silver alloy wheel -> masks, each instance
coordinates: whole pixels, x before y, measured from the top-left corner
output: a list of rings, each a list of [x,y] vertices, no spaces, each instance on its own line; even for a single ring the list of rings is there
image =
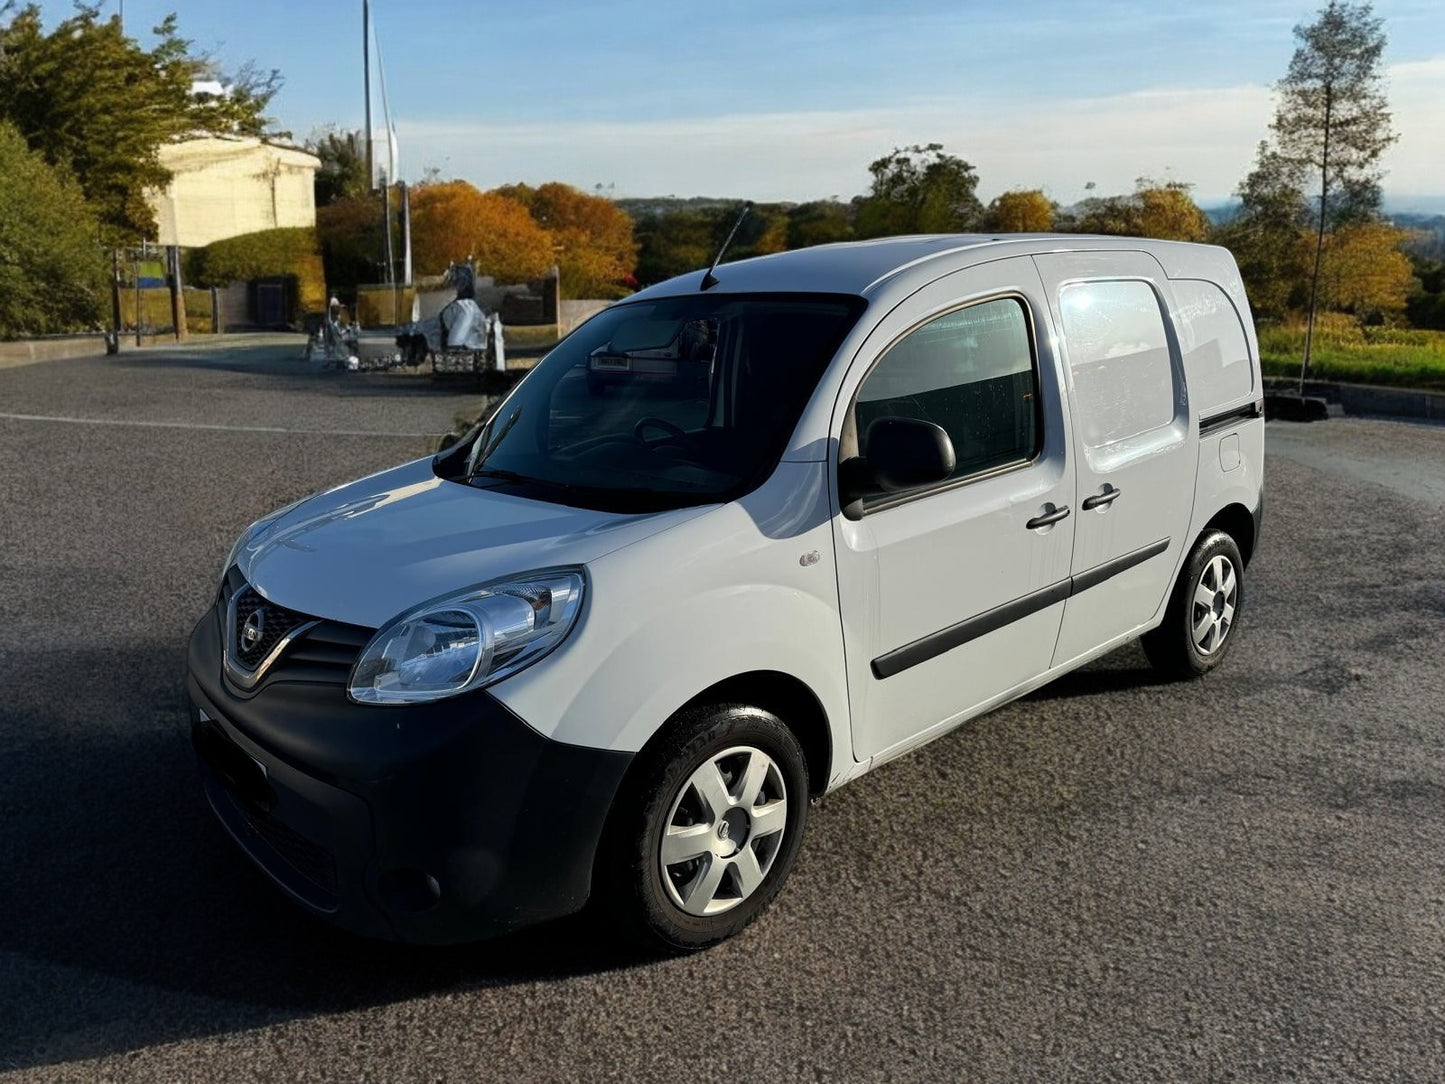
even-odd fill
[[[751,896],[760,887],[778,854],[787,822],[787,796],[783,773],[771,757],[753,746],[737,746],[713,754],[693,772],[675,797],[662,834],[658,854],[663,883],[673,903],[692,916],[712,916],[731,909]]]
[[[1238,580],[1233,563],[1224,554],[1218,554],[1205,565],[1195,589],[1191,610],[1191,633],[1195,647],[1204,656],[1212,655],[1222,647],[1233,625],[1238,593]]]

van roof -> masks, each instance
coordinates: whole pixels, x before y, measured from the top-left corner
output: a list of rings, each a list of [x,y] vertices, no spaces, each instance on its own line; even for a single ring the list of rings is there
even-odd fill
[[[1172,258],[1162,260],[1166,267],[1178,264],[1183,252],[1205,250],[1209,246],[1126,237],[1049,233],[1033,234],[953,234],[900,236],[814,246],[719,265],[715,273],[719,283],[709,291],[718,293],[757,292],[807,292],[870,295],[890,279],[911,268],[953,255],[959,266],[1005,255],[1022,255],[1048,252],[1111,249],[1141,250]],[[704,273],[698,269],[645,289],[628,300],[697,293]],[[979,259],[966,258],[976,253]]]

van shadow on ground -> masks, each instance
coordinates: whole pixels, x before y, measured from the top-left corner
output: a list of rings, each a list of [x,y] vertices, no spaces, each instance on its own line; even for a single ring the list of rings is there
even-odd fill
[[[0,704],[0,819],[0,869],[0,951],[0,1070],[126,1051],[222,1030],[238,1031],[282,1020],[388,1003],[444,991],[559,979],[644,964],[648,958],[597,935],[587,915],[460,949],[422,949],[364,941],[311,919],[282,897],[225,836],[205,805],[189,740],[179,644],[148,642],[123,649],[76,648],[7,654],[7,684],[19,694]],[[1081,696],[1155,683],[1137,647],[1116,653],[1034,694],[1039,699]],[[214,1000],[228,1003],[224,1014],[203,1007]]]

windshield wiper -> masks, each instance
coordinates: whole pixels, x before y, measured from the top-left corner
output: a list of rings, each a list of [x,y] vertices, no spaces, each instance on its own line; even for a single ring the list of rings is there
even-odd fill
[[[468,476],[468,480],[479,478],[493,478],[501,481],[512,482],[532,482],[538,480],[514,471],[496,468],[477,468]]]
[[[479,474],[485,461],[495,450],[521,416],[523,408],[519,406],[510,416],[496,435],[490,438],[475,461],[475,464],[467,476],[469,480]],[[478,437],[479,442],[486,435],[491,426],[490,421],[488,425]]]

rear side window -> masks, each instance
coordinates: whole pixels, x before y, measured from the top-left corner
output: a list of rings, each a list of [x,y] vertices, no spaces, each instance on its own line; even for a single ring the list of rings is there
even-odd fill
[[[940,425],[952,440],[958,464],[950,481],[1032,457],[1038,449],[1037,376],[1029,321],[1021,299],[1010,297],[979,303],[942,315],[913,330],[889,349],[863,382],[855,402],[855,418],[860,454],[866,458],[868,425],[879,418],[898,417],[926,420]]]
[[[1083,440],[1088,448],[1101,448],[1171,423],[1173,416],[1174,396],[1173,377],[1163,316],[1154,290],[1142,280],[1082,282],[1065,286],[1059,295],[1063,326]]]
[[[1191,400],[1200,414],[1206,414],[1213,409],[1248,398],[1255,389],[1246,336],[1237,311],[1223,290],[1212,282],[1193,280],[1175,280],[1171,284],[1176,304],[1175,318]]]

